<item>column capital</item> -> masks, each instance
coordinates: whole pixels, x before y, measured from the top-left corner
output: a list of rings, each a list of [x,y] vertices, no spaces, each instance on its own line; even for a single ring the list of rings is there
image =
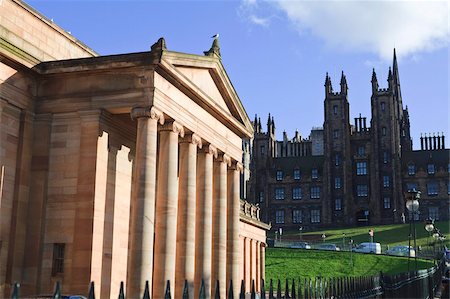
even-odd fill
[[[169,122],[165,122],[160,128],[159,126],[159,131],[171,131],[178,134],[183,138],[185,134],[184,128],[182,125],[175,121],[167,121]]]
[[[219,153],[216,161],[219,162],[225,163],[227,166],[231,166],[231,157],[227,155],[224,153],[220,153],[220,155]]]
[[[180,140],[179,142],[182,143],[191,143],[195,145],[200,149],[202,148],[202,140],[199,136],[194,133],[186,133]]]
[[[133,107],[131,111],[131,117],[133,120],[144,117],[148,118],[155,119],[162,125],[164,124],[165,120],[164,115],[161,111],[154,107],[146,106],[148,107]]]
[[[202,147],[202,151],[208,154],[214,155],[212,156],[215,158],[219,157],[218,156],[218,152],[216,147],[211,144],[206,144],[206,145]]]
[[[232,170],[237,170],[241,173],[243,172],[244,168],[243,169],[243,164],[241,162],[234,160],[231,161],[231,166],[229,168]]]

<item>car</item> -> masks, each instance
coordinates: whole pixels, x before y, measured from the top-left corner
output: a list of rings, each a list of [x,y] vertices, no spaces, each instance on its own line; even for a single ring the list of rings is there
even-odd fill
[[[368,242],[363,242],[365,243],[361,243],[354,248],[353,247],[352,251],[362,253],[370,253],[381,254],[381,245],[380,243]]]
[[[410,246],[402,245],[397,245],[387,250],[386,253],[388,255],[402,256],[406,256],[415,257],[416,253],[414,249]]]
[[[311,247],[309,243],[305,242],[295,242],[290,245],[290,248],[305,249],[311,249]]]
[[[340,248],[334,244],[320,244],[317,248],[317,249],[322,250],[339,251],[340,251]]]

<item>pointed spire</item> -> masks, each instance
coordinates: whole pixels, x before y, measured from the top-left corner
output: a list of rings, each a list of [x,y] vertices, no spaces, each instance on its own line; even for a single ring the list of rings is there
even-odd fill
[[[393,56],[393,67],[394,77],[398,72],[398,66],[396,54],[396,50],[394,47]]]
[[[347,94],[348,87],[347,85],[346,76],[345,76],[343,71],[342,70],[341,77],[340,85],[341,87],[341,94]]]
[[[271,122],[272,130],[272,134],[275,134],[275,128],[274,117],[272,116]]]
[[[345,84],[345,85],[347,84],[346,77],[344,74],[343,70],[341,73],[341,79],[340,83],[341,85]]]
[[[221,58],[219,41],[218,36],[219,35],[215,35],[214,38],[211,48],[207,51],[204,51],[205,56],[210,56],[214,57]]]
[[[333,90],[332,89],[332,85],[331,80],[328,74],[328,72],[326,73],[325,86],[324,84],[325,88],[325,93],[326,95],[331,94]]]
[[[373,67],[372,80],[371,78],[372,88],[372,93],[375,94],[378,90],[378,83],[376,73],[374,68]]]
[[[376,73],[374,68],[373,67],[372,78],[371,82],[374,83],[372,82],[377,82],[377,78]]]

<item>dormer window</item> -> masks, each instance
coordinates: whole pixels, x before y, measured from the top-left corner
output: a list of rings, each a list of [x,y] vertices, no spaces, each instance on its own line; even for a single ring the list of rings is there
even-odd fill
[[[412,176],[415,175],[416,171],[415,165],[413,164],[409,164],[408,167],[408,175]]]
[[[311,178],[313,179],[317,179],[318,177],[318,170],[316,169],[312,169],[311,172]]]
[[[427,167],[427,173],[430,175],[434,175],[435,173],[435,165],[433,164],[428,164]]]
[[[283,171],[281,170],[277,170],[276,175],[276,180],[278,181],[282,181],[283,179]]]

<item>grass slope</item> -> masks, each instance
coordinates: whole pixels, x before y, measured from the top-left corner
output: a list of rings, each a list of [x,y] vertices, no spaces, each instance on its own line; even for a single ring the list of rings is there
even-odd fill
[[[365,276],[373,275],[377,274],[381,271],[387,274],[392,274],[404,272],[408,271],[408,260],[407,258],[367,254],[352,254],[353,268],[350,259],[350,252],[341,252],[310,250],[278,248],[266,248],[266,279],[268,284],[270,279],[280,279],[283,281],[287,278],[292,279],[322,276],[323,277]],[[434,263],[423,260],[418,260],[418,269],[426,269],[432,267]],[[412,258],[410,267],[414,268],[414,261]]]

